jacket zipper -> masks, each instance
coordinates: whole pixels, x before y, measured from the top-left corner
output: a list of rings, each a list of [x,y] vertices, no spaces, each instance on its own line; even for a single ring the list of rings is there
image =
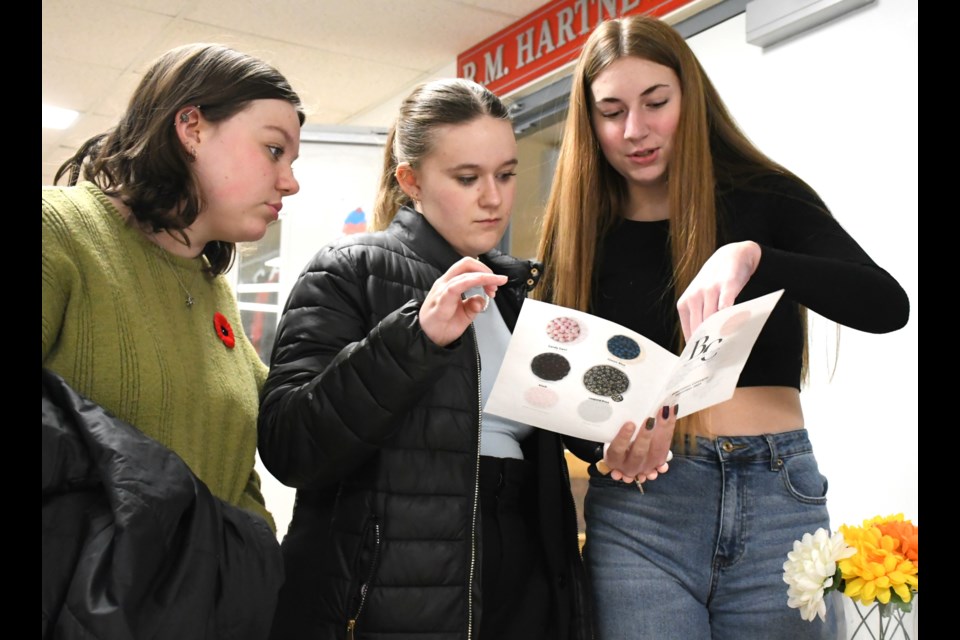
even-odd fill
[[[476,566],[476,558],[477,538],[476,533],[479,504],[479,471],[482,431],[482,403],[481,366],[478,340],[475,328],[471,323],[471,330],[473,337],[476,362],[478,400],[478,434],[476,454],[474,494],[471,529],[471,549],[469,574],[467,587],[468,617],[467,640],[472,639],[473,617],[473,609],[472,590]]]
[[[374,534],[374,554],[370,564],[370,568],[365,581],[361,583],[361,600],[353,617],[348,620],[347,631],[347,640],[354,640],[354,636],[355,628],[364,607],[373,577],[376,570],[380,549],[380,527],[379,522],[374,522],[373,528]]]

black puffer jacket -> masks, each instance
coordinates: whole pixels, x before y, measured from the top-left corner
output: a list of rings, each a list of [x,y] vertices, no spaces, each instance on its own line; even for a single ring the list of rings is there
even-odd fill
[[[267,468],[284,483],[298,488],[294,516],[283,544],[287,575],[275,620],[274,637],[344,638],[350,626],[360,638],[431,638],[435,640],[475,638],[482,618],[477,491],[480,419],[479,354],[472,329],[447,348],[439,347],[423,334],[418,321],[420,304],[433,284],[460,257],[419,213],[403,207],[386,232],[350,236],[320,251],[302,273],[289,298],[278,331],[269,377],[263,390],[259,429],[260,454]],[[589,638],[585,585],[576,537],[576,520],[561,444],[557,435],[539,430],[524,443],[525,455],[538,461],[543,539],[565,638]],[[539,266],[493,252],[480,258],[494,270],[510,277],[494,298],[508,326],[513,327],[524,297],[539,278]]]
[[[254,640],[267,637],[282,576],[281,552],[273,532],[263,518],[215,498],[178,455],[73,390],[60,376],[42,368],[42,638],[132,640],[147,638],[187,640]]]

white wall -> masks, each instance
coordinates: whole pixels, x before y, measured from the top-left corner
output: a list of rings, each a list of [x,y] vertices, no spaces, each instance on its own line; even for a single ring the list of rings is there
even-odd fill
[[[911,298],[911,319],[905,328],[889,335],[872,335],[845,328],[840,330],[839,357],[836,352],[836,325],[818,317],[812,320],[811,385],[802,392],[806,421],[821,468],[830,481],[828,497],[832,525],[859,524],[864,518],[902,512],[918,525],[918,104],[918,5],[908,0],[882,0],[822,27],[765,50],[746,43],[744,14],[691,38],[690,43],[739,124],[760,148],[814,186],[838,220],[877,262],[899,280]],[[837,370],[831,381],[830,370],[834,362]]]

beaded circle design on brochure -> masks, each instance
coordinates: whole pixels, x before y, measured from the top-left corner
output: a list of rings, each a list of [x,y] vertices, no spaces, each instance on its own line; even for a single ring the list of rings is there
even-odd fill
[[[624,399],[623,395],[630,387],[630,375],[624,370],[625,366],[642,361],[645,354],[640,344],[632,338],[619,334],[612,334],[606,340],[606,356],[612,360],[613,364],[599,362],[588,368],[581,374],[579,384],[589,396],[577,406],[578,415],[585,421],[594,423],[606,421],[612,414],[612,408],[607,401],[620,402]],[[590,334],[586,324],[568,316],[558,316],[547,321],[544,331],[551,348],[534,356],[530,362],[530,370],[538,379],[548,383],[563,380],[572,372],[571,363],[565,352],[584,342]],[[556,405],[560,398],[556,391],[543,383],[525,390],[523,399],[533,407],[547,409]]]

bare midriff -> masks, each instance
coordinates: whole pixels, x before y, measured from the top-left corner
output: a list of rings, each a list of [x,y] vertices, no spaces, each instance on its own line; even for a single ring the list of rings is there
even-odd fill
[[[737,388],[732,399],[702,411],[711,436],[750,436],[791,431],[804,428],[804,422],[799,390],[791,387],[747,387]]]

